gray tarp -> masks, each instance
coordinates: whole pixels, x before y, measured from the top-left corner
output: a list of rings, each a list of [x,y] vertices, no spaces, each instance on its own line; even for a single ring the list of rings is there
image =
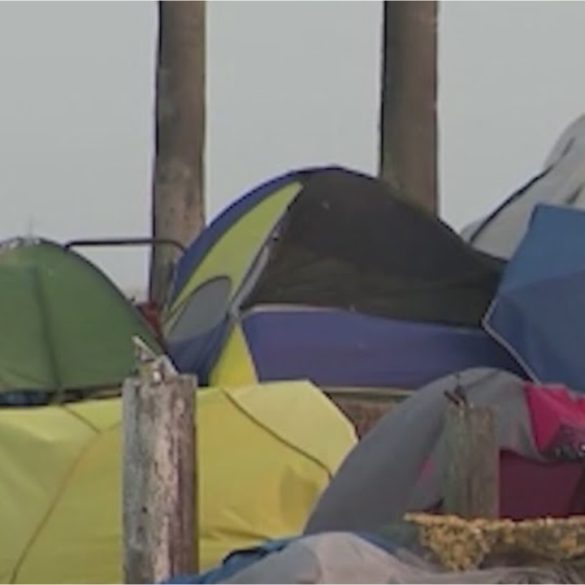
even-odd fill
[[[541,173],[507,199],[503,204],[487,217],[473,223],[465,228],[460,235],[477,249],[501,258],[510,259],[526,232],[533,210],[538,203],[576,207],[585,209],[585,115],[576,120],[562,133],[546,160]]]
[[[285,584],[319,584],[334,583],[345,584],[378,583],[411,584],[436,583],[448,584],[481,583],[580,583],[579,577],[566,569],[555,570],[547,567],[520,567],[504,566],[471,571],[446,572],[401,548],[390,553],[358,536],[350,533],[333,532],[301,538],[292,542],[281,551],[275,552],[227,579],[224,583]]]

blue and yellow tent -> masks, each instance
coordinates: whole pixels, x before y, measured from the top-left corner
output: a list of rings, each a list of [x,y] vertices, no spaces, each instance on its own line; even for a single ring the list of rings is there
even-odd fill
[[[121,400],[113,397],[54,406],[0,409],[0,583],[121,583],[122,577]],[[267,540],[300,534],[313,506],[342,461],[357,441],[351,424],[319,390],[306,381],[249,387],[204,389],[197,392],[197,408],[200,558],[202,570],[218,564],[231,550],[257,545]]]
[[[499,282],[501,264],[469,247],[444,223],[407,201],[381,181],[340,167],[295,171],[260,186],[230,206],[194,242],[179,263],[171,299],[165,318],[165,335],[172,358],[180,370],[195,373],[206,384],[248,384],[261,380],[310,379],[318,385],[416,388],[449,373],[471,367],[484,366],[519,371],[513,359],[480,329],[481,320]]]

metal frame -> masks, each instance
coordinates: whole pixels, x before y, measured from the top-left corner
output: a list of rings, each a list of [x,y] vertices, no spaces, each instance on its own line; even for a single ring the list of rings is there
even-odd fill
[[[135,238],[107,238],[71,240],[63,245],[67,249],[75,247],[88,247],[111,246],[132,246],[147,245],[151,246],[164,245],[170,245],[176,247],[183,253],[186,251],[186,247],[178,241],[167,238],[158,238],[139,237]]]

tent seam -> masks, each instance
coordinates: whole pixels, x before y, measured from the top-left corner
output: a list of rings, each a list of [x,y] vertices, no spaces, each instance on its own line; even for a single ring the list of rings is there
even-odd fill
[[[23,548],[22,552],[14,566],[11,576],[10,583],[16,583],[19,574],[30,550],[39,537],[43,529],[49,520],[53,512],[60,501],[64,493],[69,480],[81,462],[83,458],[93,445],[99,435],[96,433],[86,444],[80,452],[61,482],[51,502],[36,528],[27,543]]]
[[[296,452],[308,458],[325,471],[328,478],[333,478],[333,472],[321,461],[311,453],[292,443],[277,433],[252,413],[241,406],[229,393],[222,389],[223,395],[227,397],[230,402],[241,412],[253,420],[273,437],[286,446]]]
[[[101,433],[101,429],[95,426],[81,415],[68,407],[69,406],[63,406],[63,409],[66,411],[79,421],[86,426],[91,430],[97,434]]]

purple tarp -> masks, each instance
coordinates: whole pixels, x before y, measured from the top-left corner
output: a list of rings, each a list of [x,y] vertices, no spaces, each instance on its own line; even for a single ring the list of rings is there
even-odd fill
[[[505,370],[522,375],[520,365],[482,330],[413,322],[392,320],[339,310],[308,310],[267,308],[255,310],[243,317],[243,328],[260,380],[308,378],[317,384],[327,386],[357,386],[417,388],[445,375],[472,367],[489,367]]]

